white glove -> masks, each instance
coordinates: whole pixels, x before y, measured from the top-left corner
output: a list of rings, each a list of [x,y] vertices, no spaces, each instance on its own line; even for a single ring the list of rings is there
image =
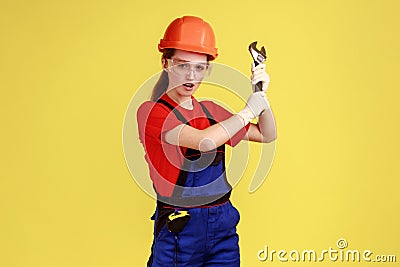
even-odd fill
[[[226,120],[219,123],[225,130],[230,138],[231,138],[241,129],[245,126],[252,120],[261,114],[265,110],[269,108],[269,104],[264,92],[260,91],[250,95],[246,104],[245,108],[239,112],[235,115]]]
[[[264,64],[259,64],[258,66],[254,67],[254,63],[253,63],[251,79],[251,83],[253,84],[253,92],[255,89],[255,85],[259,82],[261,81],[262,83],[262,91],[266,92],[268,89],[269,84],[270,82],[270,78],[265,69],[266,69],[266,65]]]
[[[244,121],[244,122],[246,126],[249,122],[263,113],[263,111],[270,108],[270,105],[267,99],[264,91],[261,91],[251,94],[247,101],[245,108],[239,112],[238,112],[237,116],[238,114]]]

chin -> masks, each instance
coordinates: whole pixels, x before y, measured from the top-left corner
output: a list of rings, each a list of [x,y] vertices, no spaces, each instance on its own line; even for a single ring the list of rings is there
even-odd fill
[[[178,92],[180,96],[182,96],[186,97],[191,96],[193,95],[195,91],[193,90],[194,91],[189,91],[183,90]]]

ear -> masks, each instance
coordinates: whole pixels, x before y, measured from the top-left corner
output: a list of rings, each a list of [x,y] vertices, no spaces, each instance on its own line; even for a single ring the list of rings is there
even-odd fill
[[[162,65],[162,66],[164,70],[168,70],[168,63],[166,59],[164,58],[163,57],[161,61]]]

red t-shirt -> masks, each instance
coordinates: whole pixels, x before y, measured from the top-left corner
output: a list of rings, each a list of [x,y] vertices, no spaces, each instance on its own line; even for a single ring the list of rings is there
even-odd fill
[[[150,176],[157,193],[163,196],[171,196],[184,160],[184,155],[186,148],[169,144],[163,140],[163,133],[168,131],[183,123],[175,115],[170,109],[163,104],[150,101],[146,101],[138,108],[137,115],[139,138],[145,150],[145,158],[149,166]],[[195,98],[192,96],[193,109],[189,110],[180,106],[165,93],[161,98],[169,103],[181,113],[190,124],[190,126],[201,130],[211,126],[202,108]],[[232,116],[232,113],[211,101],[201,101],[217,123],[225,120]],[[244,137],[249,127],[249,124],[225,143],[232,146],[237,145]]]

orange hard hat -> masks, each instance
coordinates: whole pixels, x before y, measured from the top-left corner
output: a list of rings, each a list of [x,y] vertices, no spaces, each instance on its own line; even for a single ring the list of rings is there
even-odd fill
[[[194,16],[184,16],[184,17],[175,19],[168,27],[165,32],[163,39],[161,39],[158,48],[160,52],[167,48],[171,48],[183,50],[187,51],[207,54],[211,56],[210,60],[214,60],[218,56],[217,49],[215,46],[215,36],[213,31],[210,25],[202,19]]]

